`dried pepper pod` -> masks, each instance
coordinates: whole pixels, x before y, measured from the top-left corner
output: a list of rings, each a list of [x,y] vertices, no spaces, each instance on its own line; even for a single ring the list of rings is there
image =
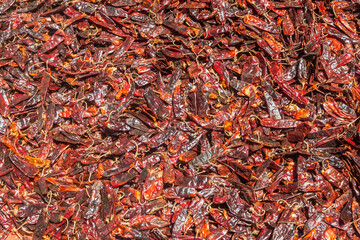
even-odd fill
[[[360,239],[359,217],[360,141],[360,89],[359,85],[360,1],[354,0],[335,1],[211,0],[182,0],[144,1],[128,0],[26,1],[2,0],[0,6],[0,239],[7,239],[226,239]]]

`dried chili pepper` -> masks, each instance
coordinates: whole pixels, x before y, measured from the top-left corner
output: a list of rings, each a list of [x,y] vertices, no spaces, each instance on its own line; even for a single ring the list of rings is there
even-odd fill
[[[257,0],[137,1],[133,0],[87,1],[25,1],[3,0],[0,7],[0,239],[241,239],[359,239],[360,119],[359,57],[360,25],[358,20],[360,1],[313,1],[305,0],[285,1]]]

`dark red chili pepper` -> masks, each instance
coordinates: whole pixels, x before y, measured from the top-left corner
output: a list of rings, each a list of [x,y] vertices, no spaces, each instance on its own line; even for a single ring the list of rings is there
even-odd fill
[[[4,0],[0,5],[0,187],[0,234],[3,239],[21,238],[28,239],[253,239],[357,239],[360,233],[359,216],[360,142],[359,33],[359,1],[305,1],[239,0],[157,1],[143,0],[76,1],[69,3],[58,1],[24,1]]]

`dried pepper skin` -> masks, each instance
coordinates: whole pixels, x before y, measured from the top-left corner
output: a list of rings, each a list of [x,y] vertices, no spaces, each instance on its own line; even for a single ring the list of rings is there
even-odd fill
[[[25,160],[21,159],[15,155],[9,155],[9,157],[12,162],[22,173],[31,178],[33,178],[38,174],[39,170],[38,168],[37,168],[33,165],[29,163]]]
[[[47,228],[47,226],[49,222],[49,217],[46,209],[44,209],[40,215],[39,219],[36,225],[36,228],[34,232],[34,239],[42,239]]]
[[[0,14],[6,13],[4,12],[9,9],[15,2],[15,0],[8,0],[4,1],[0,7]]]
[[[360,89],[359,84],[360,0],[331,1],[217,0],[138,1],[132,0],[24,1],[2,0],[0,7],[0,239],[145,239],[360,239],[359,212],[360,146]]]
[[[156,95],[155,94],[152,89],[149,88],[144,91],[144,97],[146,100],[148,104],[150,109],[161,119],[164,120],[169,117],[169,112],[164,102]]]

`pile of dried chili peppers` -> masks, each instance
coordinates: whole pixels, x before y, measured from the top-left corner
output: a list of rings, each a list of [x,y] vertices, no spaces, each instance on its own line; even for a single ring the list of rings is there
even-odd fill
[[[35,0],[2,0],[0,7],[0,239],[201,239],[270,239],[279,240],[312,239],[330,240],[341,239],[360,239],[360,119],[360,67],[360,1],[262,0]]]

